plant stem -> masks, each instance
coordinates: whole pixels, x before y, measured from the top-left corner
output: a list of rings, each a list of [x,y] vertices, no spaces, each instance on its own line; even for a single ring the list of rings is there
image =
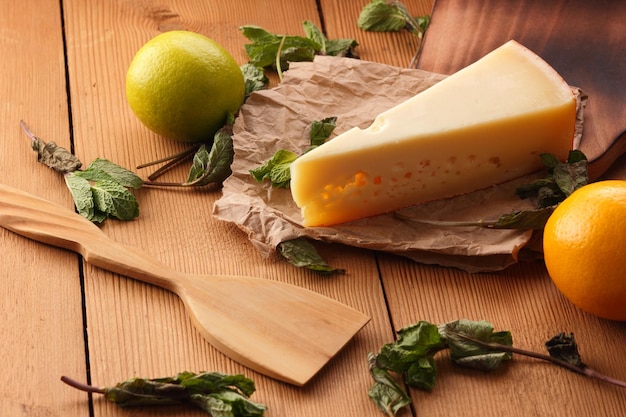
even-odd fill
[[[497,222],[496,220],[479,220],[457,221],[434,220],[426,219],[419,219],[404,215],[394,211],[393,216],[401,220],[406,221],[412,223],[417,223],[431,225],[435,226],[452,227],[477,227],[490,228],[494,226]]]
[[[408,11],[406,7],[402,2],[398,1],[392,1],[390,4],[396,7],[399,12],[401,13],[405,20],[406,20],[409,32],[416,36],[418,45],[409,65],[409,68],[417,68],[417,64],[421,51],[422,44],[423,32],[419,25],[415,19]]]
[[[168,162],[148,176],[149,181],[153,181],[163,174],[186,160],[194,154],[198,149],[198,147],[193,147],[177,154],[173,155],[154,161],[142,164],[136,167],[140,169],[155,165],[161,163]]]
[[[146,163],[137,166],[137,169],[141,169],[161,163],[180,159],[185,157],[191,154],[197,150],[194,146],[192,148],[185,150],[173,155],[162,158],[161,159]]]
[[[281,66],[280,58],[284,44],[286,37],[287,36],[283,36],[280,43],[277,51],[275,64],[277,68],[277,73],[280,81],[282,82],[283,78],[283,72]]]
[[[72,387],[85,392],[92,393],[104,394],[104,390],[100,388],[85,384],[77,381],[73,379],[66,376],[62,376],[61,381]]]
[[[20,120],[20,125],[27,136],[33,141],[37,140],[37,138],[32,131],[31,131],[23,120]]]
[[[480,346],[492,350],[509,352],[547,361],[569,370],[578,374],[593,378],[621,387],[626,388],[626,381],[616,379],[603,374],[590,368],[585,365],[579,367],[568,362],[548,355],[497,343],[493,343],[485,342],[467,335],[457,332],[456,335]]]

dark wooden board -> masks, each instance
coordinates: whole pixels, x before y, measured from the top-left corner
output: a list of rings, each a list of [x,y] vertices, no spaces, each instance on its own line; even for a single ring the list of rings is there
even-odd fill
[[[420,69],[446,74],[451,74],[468,65],[509,40],[514,39],[535,52],[556,69],[570,85],[579,87],[589,96],[584,117],[584,130],[581,148],[591,160],[596,160],[594,176],[600,175],[626,148],[626,51],[626,1],[615,0],[436,0],[433,10],[431,24],[425,36],[418,65]]]

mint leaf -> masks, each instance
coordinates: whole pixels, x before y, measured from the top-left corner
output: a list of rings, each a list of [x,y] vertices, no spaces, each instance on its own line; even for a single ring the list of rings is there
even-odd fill
[[[210,164],[209,151],[206,145],[202,144],[198,149],[194,155],[191,167],[187,178],[186,183],[192,183],[197,180],[203,177],[208,170],[210,170]]]
[[[331,56],[356,57],[356,55],[353,50],[359,45],[354,39],[342,38],[329,40],[315,24],[308,20],[303,22],[303,26],[307,37],[320,45],[320,49],[316,51],[318,54]]]
[[[316,120],[312,122],[311,129],[309,134],[310,144],[312,148],[322,145],[331,135],[336,126],[337,117],[329,117],[318,121]]]
[[[380,32],[391,31],[398,31],[404,29],[407,23],[404,14],[396,6],[389,4],[384,0],[373,0],[361,10],[357,23],[358,27],[366,31],[376,31]]]
[[[319,254],[316,249],[306,238],[301,237],[279,243],[278,247],[279,253],[290,262],[293,266],[301,267],[325,274],[340,273],[344,273],[344,270],[332,268]]]
[[[589,179],[587,175],[588,162],[585,158],[585,160],[576,161],[576,162],[560,164],[555,167],[553,173],[556,185],[565,197],[569,196],[576,190],[589,183]]]
[[[213,183],[220,184],[232,174],[231,166],[234,159],[234,150],[232,138],[232,125],[228,124],[216,132],[210,151],[207,150],[207,146],[203,144],[194,155],[193,162],[186,181],[183,185],[188,186],[192,185],[197,186],[203,186]]]
[[[390,417],[394,416],[401,409],[412,402],[409,396],[388,371],[377,366],[376,355],[371,353],[368,355],[369,369],[374,383],[367,394],[383,413]]]
[[[406,374],[407,383],[414,387],[429,390],[434,387],[436,369],[434,361],[434,354],[447,347],[445,341],[440,337],[438,327],[423,320],[413,325],[405,327],[398,332],[398,338],[396,342],[387,344],[382,347],[376,358],[377,367],[400,374]]]
[[[398,1],[373,0],[363,8],[356,23],[362,30],[368,31],[385,32],[392,32],[406,29],[421,39],[430,22],[430,16],[425,16],[413,17],[408,11],[405,5]]]
[[[358,54],[353,50],[359,45],[356,40],[348,38],[340,38],[338,39],[331,39],[326,41],[326,55],[331,56],[335,56],[351,58],[359,58]]]
[[[309,21],[304,21],[303,25],[306,36],[272,34],[263,28],[252,25],[240,26],[241,33],[252,42],[243,46],[249,58],[249,64],[261,68],[273,67],[281,72],[288,69],[290,62],[312,61],[316,55],[348,56],[356,56],[352,50],[359,44],[354,39],[342,39],[328,40],[322,31]],[[277,56],[279,64],[277,65]]]
[[[139,216],[139,209],[137,201],[134,195],[125,187],[115,181],[105,179],[97,181],[91,185],[95,207],[98,210],[112,217],[122,220],[130,220]]]
[[[548,170],[548,175],[544,177],[523,185],[516,189],[516,194],[521,198],[536,198],[536,203],[538,208],[544,208],[554,206],[561,202],[570,195],[577,189],[589,183],[588,172],[588,161],[584,153],[578,150],[569,151],[568,160],[563,162],[557,159],[555,155],[545,153],[540,155],[541,160]]]
[[[386,32],[393,32],[405,29],[414,35],[418,41],[418,46],[409,66],[415,67],[419,56],[421,39],[430,23],[430,16],[413,17],[402,3],[398,1],[373,0],[363,8],[356,23],[363,30],[367,31]]]
[[[97,181],[103,179],[114,181],[125,187],[129,187],[135,189],[141,188],[143,184],[143,180],[133,172],[114,163],[106,159],[97,158],[89,164],[89,165],[80,175],[92,181]]]
[[[512,346],[512,338],[510,332],[506,331],[498,332],[494,332],[493,326],[489,323],[485,321],[457,320],[440,326],[440,331],[442,336],[446,341],[450,349],[450,355],[452,360],[456,363],[463,366],[489,371],[494,370],[504,361],[512,359],[512,354],[509,352],[493,350],[473,342],[466,337],[489,343],[495,343],[507,346]]]
[[[260,166],[254,169],[250,170],[250,172],[257,182],[262,182],[268,178],[273,186],[280,188],[288,188],[290,181],[290,172],[289,168],[291,163],[299,157],[296,153],[286,150],[278,150],[270,159]]]
[[[280,52],[280,62],[281,70],[288,70],[288,62],[308,61],[312,61],[317,52],[322,47],[318,43],[305,37],[297,36],[275,35],[257,26],[249,25],[240,27],[241,33],[253,43],[243,45],[251,64],[260,68],[275,67],[276,57],[279,53],[279,49],[282,42],[282,48]]]
[[[111,217],[123,220],[129,220],[135,218],[139,215],[139,207],[136,198],[127,188],[140,188],[143,184],[143,180],[130,171],[105,159],[95,159],[84,171],[75,171],[65,175],[65,180],[72,196],[78,213],[91,221],[99,223],[103,222],[106,218]]]
[[[249,171],[257,182],[262,182],[267,179],[270,181],[273,187],[282,188],[288,188],[290,183],[291,178],[290,167],[291,163],[297,159],[299,155],[292,151],[281,149],[276,152],[272,157],[260,166]],[[310,128],[309,135],[309,141],[310,145],[306,152],[324,143],[326,139],[330,136],[335,127],[337,118],[335,117],[329,117],[318,121],[313,121]]]
[[[255,91],[264,90],[267,86],[269,81],[262,69],[249,63],[241,66],[242,74],[244,75],[245,87],[245,95],[246,99]]]
[[[304,30],[308,39],[310,39],[320,46],[318,50],[321,54],[326,54],[326,45],[327,39],[323,32],[312,22],[306,19],[303,23]]]
[[[425,390],[431,390],[434,386],[436,379],[436,367],[434,359],[434,354],[447,347],[446,342],[440,335],[438,327],[426,321],[420,321],[415,324],[401,329],[395,342],[383,345],[377,354],[369,353],[368,358],[370,373],[375,382],[369,391],[369,396],[386,415],[393,416],[403,407],[410,404],[410,398],[403,389],[393,378],[392,373],[403,376],[407,384],[413,387]]]
[[[75,206],[79,214],[93,222],[100,223],[105,220],[107,216],[95,207],[91,185],[88,180],[74,173],[70,173],[64,176],[65,181],[74,201]]]
[[[37,152],[39,161],[53,169],[64,174],[65,182],[72,196],[77,212],[92,222],[100,223],[109,217],[115,217],[122,220],[127,220],[137,217],[139,213],[138,203],[134,196],[126,187],[137,189],[141,188],[144,183],[142,179],[134,173],[106,159],[98,158],[93,161],[84,170],[80,170],[82,163],[66,149],[57,146],[54,142],[46,143],[31,132],[22,120],[21,125],[26,134],[31,138],[33,149]]]

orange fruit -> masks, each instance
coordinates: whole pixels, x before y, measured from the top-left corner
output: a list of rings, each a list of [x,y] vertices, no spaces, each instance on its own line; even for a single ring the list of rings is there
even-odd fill
[[[140,121],[151,130],[162,136],[176,141],[195,142],[210,140],[218,129],[225,124],[228,113],[236,113],[244,101],[245,87],[243,75],[239,66],[229,52],[216,42],[200,34],[187,31],[169,31],[156,36],[139,49],[129,66],[126,76],[126,98],[131,108]]]
[[[549,275],[560,292],[574,304],[583,310],[600,317],[613,320],[626,321],[626,180],[608,180],[588,184],[575,191],[558,206],[550,217],[544,229],[543,245],[545,262]]]

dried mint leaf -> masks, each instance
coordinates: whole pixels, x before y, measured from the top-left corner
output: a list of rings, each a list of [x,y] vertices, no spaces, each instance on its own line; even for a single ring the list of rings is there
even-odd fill
[[[39,162],[61,173],[68,173],[78,170],[82,166],[82,162],[79,159],[64,148],[59,146],[53,141],[47,143],[37,137],[36,139],[31,142],[32,149],[37,153]]]
[[[545,343],[546,348],[550,356],[564,361],[570,364],[580,368],[584,367],[581,356],[579,353],[577,344],[572,333],[568,335],[564,333],[559,333]]]
[[[592,369],[583,364],[573,334],[560,333],[546,342],[549,355],[512,347],[512,337],[509,331],[494,332],[493,326],[485,321],[458,320],[436,326],[440,337],[438,340],[432,329],[434,325],[425,321],[421,321],[414,325],[406,327],[399,332],[400,336],[396,342],[385,345],[378,354],[368,353],[368,364],[374,384],[369,391],[369,396],[388,417],[393,417],[403,407],[410,404],[411,400],[402,387],[393,377],[392,372],[398,377],[403,377],[408,384],[417,388],[430,389],[432,385],[423,386],[410,384],[409,373],[412,368],[427,368],[435,363],[431,359],[438,350],[450,348],[450,357],[456,364],[489,371],[497,368],[504,361],[511,359],[513,353],[547,361],[579,374],[621,387],[626,389],[626,382],[610,377]],[[425,374],[423,382],[434,375]],[[385,347],[390,350],[383,353]]]
[[[38,137],[31,131],[23,120],[21,120],[20,125],[25,133],[31,140],[31,148],[37,153],[39,162],[61,173],[67,173],[75,171],[81,168],[82,163],[77,157],[67,150],[53,142],[46,143],[45,141]]]

